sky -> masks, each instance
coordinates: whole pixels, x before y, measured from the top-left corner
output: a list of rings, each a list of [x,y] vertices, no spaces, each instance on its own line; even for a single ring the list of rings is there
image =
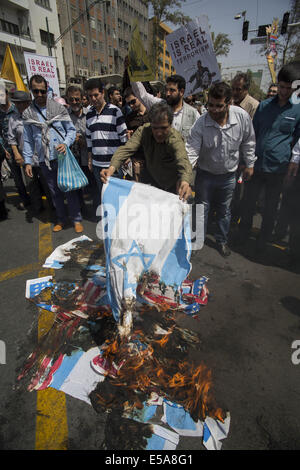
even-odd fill
[[[266,58],[258,53],[260,46],[250,45],[250,40],[258,35],[256,32],[249,32],[247,41],[242,41],[242,30],[243,18],[237,20],[233,19],[236,14],[246,11],[246,15],[245,19],[249,21],[249,30],[253,30],[257,29],[259,25],[270,24],[275,17],[281,21],[284,13],[290,9],[290,5],[289,0],[186,0],[182,5],[181,10],[188,16],[192,18],[206,14],[208,18],[211,29],[215,34],[222,33],[227,33],[233,44],[227,57],[219,56],[218,60],[222,65],[222,73],[233,77],[238,70],[247,71],[248,67],[253,71],[261,69],[264,71],[261,87],[265,91],[272,80],[268,68]],[[179,26],[169,25],[174,31]]]

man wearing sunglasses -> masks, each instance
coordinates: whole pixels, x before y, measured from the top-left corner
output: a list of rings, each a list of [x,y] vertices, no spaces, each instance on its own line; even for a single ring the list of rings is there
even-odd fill
[[[141,126],[148,122],[149,122],[148,112],[142,102],[135,96],[131,87],[127,87],[124,92],[124,97],[126,104],[130,107],[131,111],[126,117],[125,120],[127,126],[128,132],[128,137],[131,137],[136,130]],[[146,183],[148,182],[147,172],[146,167],[144,153],[140,148],[132,158],[133,177],[135,181]]]
[[[47,95],[48,86],[46,80],[41,75],[35,75],[30,78],[30,89],[33,95],[33,101],[23,114],[24,124],[24,142],[23,155],[25,163],[25,171],[28,177],[32,178],[32,159],[35,152],[38,155],[40,167],[46,179],[56,211],[57,221],[53,229],[54,233],[62,230],[67,221],[67,215],[64,203],[64,196],[67,199],[69,216],[73,223],[76,233],[81,233],[83,230],[78,194],[75,190],[64,193],[57,187],[57,176],[58,166],[57,155],[60,153],[66,154],[66,147],[72,145],[76,137],[76,131],[69,114],[66,108]]]
[[[246,165],[242,175],[245,181],[252,177],[255,159],[255,136],[251,118],[247,112],[239,107],[231,105],[232,93],[231,87],[223,82],[213,85],[210,89],[208,95],[208,111],[199,118],[193,127],[186,144],[187,151],[191,164],[196,167],[195,194],[195,204],[204,204],[205,230],[206,234],[207,223],[210,206],[213,200],[215,206],[217,229],[215,235],[218,250],[222,256],[226,257],[231,254],[227,244],[231,215],[231,203],[236,183],[235,175],[241,157]]]

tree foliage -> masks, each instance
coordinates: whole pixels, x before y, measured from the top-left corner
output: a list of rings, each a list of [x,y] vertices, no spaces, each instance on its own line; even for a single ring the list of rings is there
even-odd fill
[[[227,34],[222,33],[218,33],[216,36],[214,32],[211,33],[214,51],[217,57],[218,56],[227,56],[230,50],[230,46],[232,45],[232,41],[229,38]]]
[[[252,76],[252,72],[249,70],[248,69],[247,73],[250,78],[250,86],[248,91],[250,95],[259,101],[264,100],[266,97],[266,95],[257,84],[254,80]]]
[[[191,19],[185,15],[180,9],[182,5],[187,0],[141,0],[145,5],[152,8],[154,16],[157,18],[158,23],[163,22],[167,22],[171,23],[175,25],[187,23]]]
[[[187,0],[141,0],[145,5],[152,8],[154,18],[153,25],[152,50],[150,51],[150,55],[154,72],[156,75],[158,66],[157,61],[159,53],[159,45],[160,41],[159,36],[159,23],[164,22],[170,23],[176,25],[185,24],[191,21],[190,17],[186,16],[180,9],[182,5]]]

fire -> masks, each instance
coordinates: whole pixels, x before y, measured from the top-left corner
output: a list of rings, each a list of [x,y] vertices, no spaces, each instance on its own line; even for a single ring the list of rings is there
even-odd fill
[[[182,342],[178,344],[178,327],[173,323],[169,316],[161,327],[168,332],[157,340],[157,334],[147,335],[140,327],[133,332],[128,342],[115,340],[106,344],[105,354],[108,359],[113,358],[114,363],[120,366],[115,378],[110,378],[110,386],[116,390],[118,404],[120,399],[126,409],[141,408],[140,392],[150,397],[152,392],[182,406],[196,422],[200,419],[204,421],[207,415],[223,421],[225,415],[221,408],[216,408],[212,394],[212,378],[211,371],[203,364],[194,364],[187,360],[178,361],[178,346],[182,349],[188,341],[193,341],[195,337],[185,335],[186,331],[182,330]],[[168,343],[168,348],[162,351],[161,349],[165,348]],[[172,334],[175,330],[174,340]],[[150,330],[155,331],[155,328]]]
[[[167,334],[162,338],[160,339],[162,340],[155,340],[155,342],[159,344],[162,347],[164,347],[168,341],[169,339],[169,334]]]

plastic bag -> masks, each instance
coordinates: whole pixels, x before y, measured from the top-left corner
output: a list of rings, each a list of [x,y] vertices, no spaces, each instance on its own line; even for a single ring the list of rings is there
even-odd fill
[[[76,159],[70,149],[66,146],[66,155],[59,153],[58,156],[58,165],[57,182],[58,186],[61,191],[66,192],[77,190],[88,185],[88,180],[87,178],[81,169]]]

